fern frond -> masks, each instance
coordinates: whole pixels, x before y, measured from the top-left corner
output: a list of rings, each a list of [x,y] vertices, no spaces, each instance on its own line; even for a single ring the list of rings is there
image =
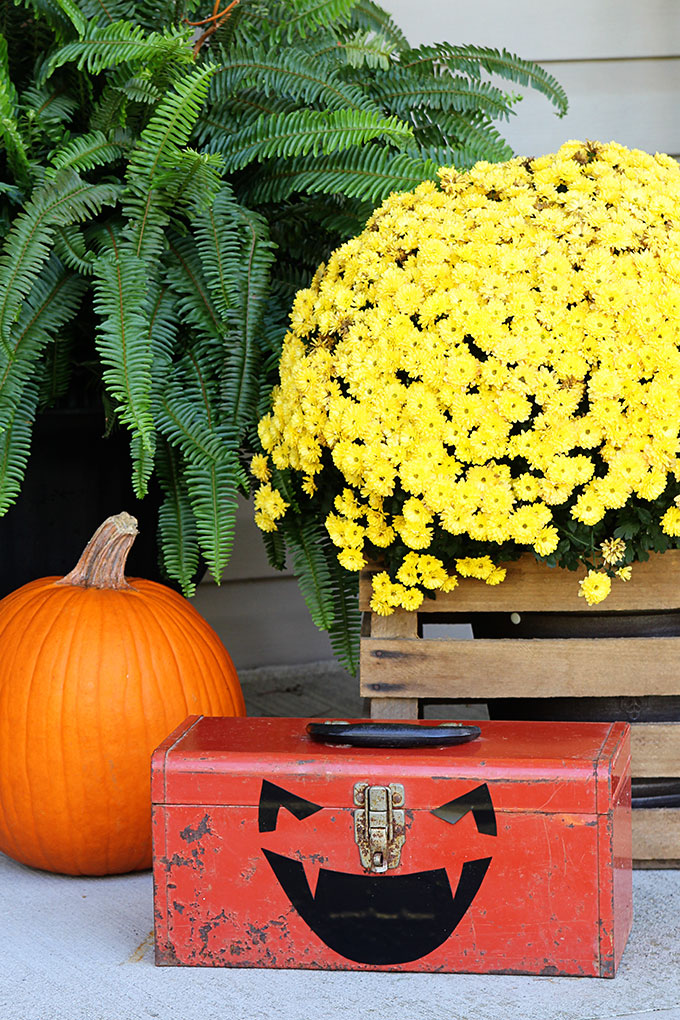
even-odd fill
[[[492,123],[481,118],[476,122],[469,117],[453,114],[447,114],[429,124],[415,128],[414,133],[420,152],[441,165],[454,165],[459,169],[469,168],[477,161],[484,160],[493,162],[511,159],[514,154],[509,144],[505,141]]]
[[[387,196],[392,191],[411,190],[426,179],[436,179],[437,165],[430,160],[422,160],[406,154],[397,154],[380,147],[368,146],[357,152],[351,150],[325,157],[300,157],[292,167],[284,160],[275,160],[266,165],[245,191],[244,198],[249,205],[279,201],[296,192],[308,192],[335,193],[376,203]]]
[[[57,228],[54,235],[53,243],[55,252],[62,262],[70,269],[75,271],[84,276],[90,276],[93,271],[96,254],[88,248],[84,236],[78,226],[72,226]]]
[[[356,28],[377,33],[387,39],[397,49],[408,48],[409,44],[406,37],[388,12],[371,0],[359,0],[351,12],[351,25]]]
[[[86,30],[86,20],[78,6],[73,0],[54,0],[72,24],[78,34],[82,36]]]
[[[43,355],[42,372],[40,376],[39,408],[50,407],[67,392],[72,376],[74,360],[73,356],[74,340],[71,332],[67,332],[63,335],[56,336],[46,349]]]
[[[48,23],[51,31],[51,35],[56,37],[59,41],[73,36],[73,25],[56,0],[20,0],[22,5],[33,10],[37,20]]]
[[[142,77],[142,75],[137,75],[130,77],[126,76],[124,80],[117,83],[112,83],[112,88],[131,102],[140,103],[152,106],[159,102],[162,97],[162,93],[158,86],[147,77]]]
[[[21,109],[23,113],[28,113],[32,120],[34,125],[39,125],[48,135],[50,127],[68,124],[73,117],[78,105],[73,96],[62,92],[61,88],[56,88],[48,85],[43,87],[31,86],[21,93]]]
[[[130,446],[132,465],[132,487],[137,498],[142,498],[147,494],[149,481],[154,470],[155,462],[156,438],[155,434],[150,437],[150,442],[144,443],[139,433],[134,433],[131,438]]]
[[[393,61],[394,51],[394,44],[385,36],[375,31],[358,29],[351,35],[340,43],[340,48],[344,52],[347,63],[354,68],[362,67],[388,69]]]
[[[197,570],[199,562],[199,549],[195,521],[183,476],[184,472],[180,453],[164,442],[159,445],[156,472],[165,497],[159,512],[159,535],[163,564],[168,576],[179,581],[185,596],[189,597],[196,591],[192,579]]]
[[[401,65],[406,68],[422,67],[426,65],[431,68],[443,66],[454,72],[461,72],[473,78],[480,78],[480,68],[488,73],[525,86],[530,86],[546,96],[555,107],[560,118],[567,113],[568,100],[563,88],[552,75],[539,65],[523,59],[509,51],[471,45],[453,45],[445,42],[429,46],[421,46],[403,53],[401,57]]]
[[[6,238],[0,258],[0,341],[7,341],[10,327],[42,266],[48,258],[54,227],[65,226],[87,219],[98,213],[105,204],[113,204],[117,197],[116,187],[107,184],[95,185],[86,183],[69,168],[58,172],[54,180],[35,190],[24,211],[17,216]]]
[[[286,570],[286,550],[285,541],[281,533],[278,530],[273,532],[261,532],[261,537],[269,565],[275,569],[281,571]]]
[[[217,313],[225,321],[238,298],[238,284],[234,276],[240,270],[241,250],[239,227],[241,222],[240,209],[230,186],[224,186],[212,204],[196,221],[194,228],[196,249],[200,257],[201,272],[208,286]]]
[[[321,523],[316,520],[289,513],[279,522],[279,528],[290,552],[294,572],[298,585],[309,610],[312,620],[319,629],[329,631],[334,623],[333,584],[326,559],[323,552],[324,534]]]
[[[18,97],[10,76],[8,57],[7,43],[4,36],[0,35],[0,136],[7,154],[7,160],[10,168],[15,178],[23,188],[29,188],[31,176],[28,152],[20,131],[17,116]]]
[[[192,31],[188,28],[171,28],[162,33],[155,32],[149,33],[140,25],[128,20],[120,20],[111,24],[91,27],[81,34],[81,38],[58,49],[50,58],[45,67],[44,78],[51,76],[58,67],[71,62],[80,70],[86,70],[93,75],[124,63],[137,62],[142,65],[170,61],[187,65],[193,63],[192,45]]]
[[[348,22],[350,13],[358,0],[287,0],[287,2],[276,6],[270,10],[269,23],[276,39],[285,37],[289,43],[297,36],[303,38],[320,27],[332,25],[342,25]]]
[[[87,22],[102,23],[110,23],[127,19],[135,18],[135,0],[79,0],[79,5]]]
[[[166,200],[170,208],[186,210],[193,215],[199,214],[212,203],[222,184],[223,157],[218,153],[198,152],[194,149],[188,147],[164,163],[163,171],[158,180],[158,186],[165,189]]]
[[[99,257],[95,265],[95,295],[94,306],[100,318],[97,330],[96,345],[104,369],[103,376],[107,389],[117,402],[116,410],[119,420],[139,436],[147,450],[152,451],[154,426],[151,411],[151,374],[152,354],[148,340],[149,328],[145,304],[148,268],[146,262],[128,250],[118,247]]]
[[[30,452],[33,424],[38,401],[38,393],[39,389],[37,380],[31,379],[24,388],[21,398],[5,428],[4,432],[0,433],[0,516],[6,512],[19,494]]]
[[[175,81],[173,92],[164,98],[155,111],[130,157],[128,177],[140,176],[149,179],[173,156],[188,144],[194,126],[206,97],[210,80],[216,70],[213,65],[207,65],[191,71]]]
[[[413,140],[412,130],[396,117],[385,117],[365,111],[327,111],[298,110],[288,114],[259,118],[255,124],[229,136],[220,148],[228,170],[233,172],[254,161],[262,161],[275,157],[288,158],[308,155],[327,154],[354,146],[362,145],[376,137],[401,149]]]
[[[187,459],[185,470],[185,478],[188,494],[195,520],[200,549],[215,581],[219,583],[224,569],[229,561],[234,537],[239,488],[246,483],[236,452],[224,452],[218,462]]]
[[[209,286],[204,276],[200,258],[193,240],[170,234],[169,239],[171,257],[168,261],[166,279],[174,296],[177,312],[181,320],[195,328],[206,341],[219,341],[226,331],[226,325],[214,303]]]
[[[7,427],[20,401],[23,390],[35,374],[41,352],[59,330],[75,316],[87,286],[86,281],[74,275],[64,268],[56,257],[52,256],[23,303],[17,320],[11,327],[8,342],[0,351],[0,431]]]
[[[492,119],[509,119],[511,102],[508,96],[491,84],[459,75],[419,75],[416,70],[392,67],[389,72],[376,72],[371,85],[371,91],[386,109],[397,115],[408,115],[411,110],[425,107],[429,110],[434,110],[462,112],[467,111],[483,112]]]
[[[243,90],[230,99],[211,105],[209,109],[204,109],[197,123],[196,138],[202,145],[210,140],[212,134],[227,136],[236,126],[255,123],[259,116],[290,113],[299,108],[297,102],[287,96],[266,94],[253,88]]]
[[[274,256],[266,222],[263,218],[241,207],[235,202],[231,189],[223,189],[212,207],[196,221],[195,236],[202,267],[217,309],[228,326],[225,342],[225,366],[222,380],[221,403],[228,421],[240,431],[252,419],[255,408],[259,334],[264,313],[269,297],[269,275]]]
[[[102,131],[95,131],[77,136],[53,152],[49,159],[51,165],[47,176],[54,177],[59,170],[70,168],[79,173],[91,170],[96,167],[108,164],[122,158],[125,152],[125,146],[111,141]]]
[[[168,288],[160,285],[156,280],[150,281],[147,291],[147,306],[146,317],[149,324],[149,343],[152,353],[152,377],[155,390],[165,385],[169,374],[179,326],[177,311],[173,298]]]
[[[298,102],[309,106],[316,104],[330,110],[364,110],[380,114],[380,108],[360,86],[342,81],[338,71],[330,71],[315,58],[295,50],[255,49],[250,46],[247,50],[230,52],[220,51],[218,64],[209,93],[209,105],[230,100],[245,90],[255,89],[267,96],[281,96],[293,98]]]
[[[327,548],[327,559],[330,573],[333,604],[333,623],[329,630],[330,643],[336,657],[352,675],[356,675],[359,667],[359,661],[361,618],[358,599],[358,574],[348,572],[338,563],[335,548]]]
[[[126,176],[129,183],[129,196],[123,211],[130,221],[126,234],[136,255],[150,258],[159,255],[164,245],[162,233],[170,219],[169,208],[172,204],[172,196],[167,187],[169,167],[182,161],[182,149],[186,146],[206,95],[213,68],[209,66],[192,71],[175,81],[174,90],[159,104],[130,157]],[[209,160],[204,160],[204,172],[208,171],[211,165]]]

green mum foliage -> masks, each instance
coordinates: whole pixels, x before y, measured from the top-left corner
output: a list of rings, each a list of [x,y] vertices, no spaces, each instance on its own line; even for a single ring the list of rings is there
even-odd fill
[[[514,98],[499,81],[537,88],[563,114],[567,103],[560,86],[543,69],[508,52],[450,43],[413,49],[391,16],[372,0],[241,0],[226,16],[211,19],[212,4],[197,0],[15,0],[0,7],[0,513],[19,493],[36,415],[57,401],[79,401],[80,363],[99,378],[101,397],[115,422],[129,432],[134,490],[142,496],[155,472],[166,496],[158,524],[164,568],[188,593],[201,556],[218,581],[230,556],[237,499],[251,488],[247,468],[258,447],[256,424],[269,403],[292,300],[328,253],[361,229],[372,208],[394,190],[410,190],[444,163],[461,166],[509,158],[501,124],[513,115]],[[284,537],[265,538],[272,563],[281,568],[288,549],[315,622],[329,630],[337,656],[354,669],[358,634],[354,580],[339,574],[304,502]]]

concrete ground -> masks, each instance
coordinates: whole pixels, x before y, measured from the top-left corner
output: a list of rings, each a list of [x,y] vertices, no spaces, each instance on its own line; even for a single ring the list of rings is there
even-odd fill
[[[292,1020],[337,1020],[356,1017],[390,1020],[640,1020],[680,1020],[680,870],[638,871],[634,873],[635,923],[616,979],[530,977],[392,973],[156,968],[153,962],[152,886],[150,873],[106,878],[71,878],[31,870],[0,855],[0,1020]],[[356,694],[356,684],[329,663],[309,667],[245,671],[242,677],[250,714],[360,716],[363,708]]]

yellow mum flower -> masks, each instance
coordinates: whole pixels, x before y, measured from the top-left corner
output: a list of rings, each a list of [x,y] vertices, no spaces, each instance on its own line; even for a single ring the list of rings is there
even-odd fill
[[[343,567],[349,571],[358,571],[362,569],[366,566],[366,560],[362,553],[357,549],[353,548],[350,548],[341,550],[337,557],[338,560]]]
[[[569,141],[556,152],[530,160],[515,158],[499,164],[480,163],[464,174],[448,167],[409,193],[394,193],[374,212],[362,234],[338,248],[296,297],[280,360],[280,381],[258,429],[264,453],[253,458],[252,473],[263,485],[255,507],[259,525],[272,531],[285,507],[272,501],[271,466],[284,471],[294,488],[310,497],[300,506],[330,508],[327,529],[348,569],[383,549],[407,546],[400,570],[374,589],[376,613],[416,604],[419,589],[442,590],[457,583],[448,555],[452,535],[472,553],[480,542],[530,550],[539,557],[583,554],[568,525],[575,520],[590,528],[624,508],[655,500],[665,533],[680,538],[680,509],[673,504],[668,480],[680,478],[678,439],[680,432],[680,230],[674,227],[680,205],[680,168],[670,157],[647,155],[618,145]],[[495,583],[503,573],[493,556],[459,556],[460,574]],[[608,576],[597,572],[584,580],[580,591],[593,604],[604,596]],[[607,569],[621,563],[611,539],[601,550]],[[631,538],[625,557],[636,559],[641,543]]]
[[[468,577],[472,577],[484,580],[492,574],[495,569],[495,565],[488,555],[483,557],[471,557],[461,558],[456,560],[456,569],[461,576]]]
[[[289,504],[285,502],[280,493],[269,484],[265,483],[255,492],[254,501],[255,510],[269,519],[274,521],[285,515],[288,508]]]
[[[660,522],[662,529],[665,533],[675,537],[680,536],[680,507],[672,506],[663,515]]]
[[[264,455],[260,454],[256,454],[252,457],[250,466],[251,472],[256,479],[262,482],[268,482],[271,477],[271,472],[269,466],[269,459]]]
[[[600,603],[607,597],[611,590],[611,578],[607,575],[597,571],[589,570],[585,578],[579,582],[579,596],[584,597],[589,606]]]
[[[592,525],[597,523],[601,520],[605,513],[605,507],[602,501],[591,494],[587,492],[581,495],[571,509],[571,516],[575,519],[587,525]]]

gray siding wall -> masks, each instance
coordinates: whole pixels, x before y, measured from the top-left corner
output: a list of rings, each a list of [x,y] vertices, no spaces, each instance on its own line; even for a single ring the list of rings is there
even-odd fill
[[[633,147],[680,156],[680,0],[512,0],[474,0],[473,4],[458,0],[383,0],[383,4],[414,45],[442,40],[504,48],[541,64],[563,84],[570,101],[570,112],[563,120],[556,117],[550,104],[542,96],[515,86],[508,90],[524,94],[516,115],[505,128],[505,136],[518,154],[533,155],[554,150],[568,138],[614,141]],[[281,575],[268,567],[249,504],[240,506],[234,553],[221,586],[205,581],[193,602],[224,639],[238,667],[303,663],[333,657],[327,638],[314,628],[290,571]]]

